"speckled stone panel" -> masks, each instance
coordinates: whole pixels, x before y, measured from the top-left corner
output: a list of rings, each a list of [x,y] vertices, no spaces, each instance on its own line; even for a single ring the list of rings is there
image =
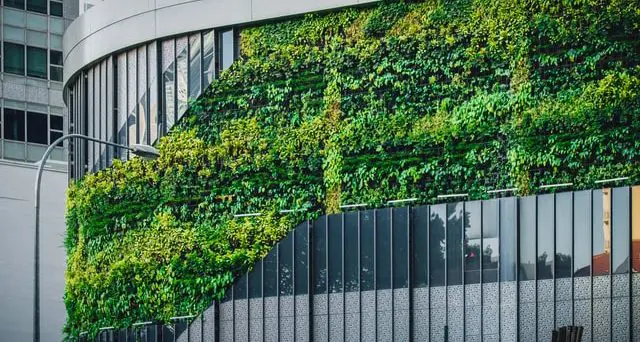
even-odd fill
[[[327,325],[328,323],[328,319],[327,315],[313,315],[313,341],[328,341],[329,337],[328,336],[328,329]]]
[[[640,297],[640,273],[634,273],[632,276],[632,293],[633,297]]]
[[[500,284],[500,293],[501,291],[500,305],[509,306],[517,306],[517,298],[518,286],[517,282],[504,282]]]
[[[551,341],[551,334],[554,327],[554,302],[539,302],[537,305],[537,339],[540,341]]]
[[[263,307],[262,309],[263,299],[261,298],[253,298],[249,300],[250,319],[255,319],[262,318],[263,314]]]
[[[289,316],[285,317],[281,316],[280,318],[279,341],[282,342],[293,342],[296,340],[294,334],[295,324],[295,320],[293,316]],[[243,341],[245,340],[240,340]]]
[[[499,342],[499,335],[497,334],[492,334],[488,335],[487,334],[483,335],[483,342]]]
[[[360,341],[360,315],[357,313],[346,313],[345,316],[345,341]]]
[[[248,301],[244,299],[235,300],[234,318],[235,336],[236,341],[248,341],[248,330],[249,328],[247,319],[248,317]]]
[[[406,287],[401,289],[395,289],[393,290],[394,300],[393,299],[394,310],[398,311],[399,310],[409,310],[409,291]]]
[[[347,292],[349,293],[345,293],[345,313],[359,313],[360,311],[360,293],[358,292]]]
[[[342,314],[344,311],[344,300],[343,293],[331,293],[333,294],[329,294],[329,314],[331,315],[338,314]]]
[[[481,336],[482,311],[482,306],[466,306],[465,309],[465,335],[476,335]]]
[[[574,287],[574,300],[588,299],[592,298],[591,297],[591,277],[577,277],[573,279]]]
[[[228,320],[226,321],[220,320],[219,325],[219,332],[220,340],[223,341],[233,341],[233,326],[234,322],[232,320]]]
[[[499,335],[499,283],[484,283],[482,285],[483,319],[482,317],[483,340],[485,339],[484,335]]]
[[[572,325],[573,323],[573,301],[568,301],[562,300],[564,301],[557,301],[555,305],[555,309],[556,315],[555,313],[556,328]]]
[[[263,323],[261,318],[259,319],[251,319],[249,323],[250,342],[251,341],[262,341],[263,336],[262,325]]]
[[[593,341],[601,342],[605,342],[610,341],[610,313],[610,299],[593,299]]]
[[[482,340],[482,339],[481,335],[466,335],[464,341],[467,342],[481,342]]]
[[[444,341],[444,328],[446,324],[446,307],[440,307],[434,308],[432,307],[430,311],[430,324],[431,322],[430,331],[430,340],[433,342],[440,342]]]
[[[630,274],[616,274],[612,276],[612,297],[629,297],[630,293],[629,283],[630,279]]]
[[[265,317],[264,322],[264,342],[278,342],[279,330],[278,318],[274,317]],[[223,339],[221,341],[229,341]]]
[[[554,289],[555,287],[553,279],[546,279],[544,280],[538,280],[537,287],[537,302],[554,302]]]
[[[433,287],[431,288],[430,289],[430,308],[442,308],[446,307],[446,288],[444,287]]]
[[[610,276],[598,276],[593,278],[593,298],[610,298],[611,295],[610,290],[611,280]]]
[[[377,311],[391,311],[392,309],[392,294],[391,290],[378,290],[377,292],[376,290],[377,300]]]
[[[193,320],[189,326],[189,341],[187,342],[204,342],[202,339],[201,333],[202,323],[202,317],[199,316]]]
[[[481,284],[471,284],[465,286],[465,306],[480,306],[481,304]]]
[[[519,341],[526,342],[535,342],[537,329],[536,330],[537,315],[536,302],[526,302],[524,303],[520,303],[519,308]]]
[[[464,338],[464,306],[449,306],[448,313],[447,312],[448,320],[447,324],[449,328],[449,341],[462,341]]]
[[[277,318],[278,316],[278,298],[276,297],[265,297],[264,300],[264,317],[267,318]]]
[[[409,339],[409,323],[410,319],[409,302],[409,290],[405,288],[393,290],[393,302],[394,312],[393,316],[394,338],[397,341],[405,341]]]
[[[454,286],[448,286],[447,288],[448,302],[448,306],[460,306],[460,307],[464,306],[464,286],[458,285]]]
[[[296,295],[295,298],[296,303],[295,308],[295,316],[308,316],[309,312],[309,296],[305,295]]]
[[[570,278],[560,278],[556,279],[555,286],[555,301],[568,301],[572,300],[572,290],[573,292],[572,279]]]
[[[310,341],[309,330],[309,321],[308,317],[300,316],[302,317],[295,317],[295,340],[298,341]]]
[[[574,301],[574,325],[584,327],[583,336],[583,341],[591,341],[591,311],[592,309],[591,304],[591,300],[582,299]]]
[[[219,313],[219,317],[220,321],[232,321],[234,316],[233,315],[233,301],[229,300],[231,301],[222,302],[219,304],[219,308],[220,312]]]
[[[413,311],[413,341],[428,341],[429,337],[429,310],[418,309]]]
[[[362,341],[376,341],[376,311],[363,311],[361,315],[361,320],[362,324],[361,329],[361,333]],[[363,303],[364,305],[364,300]]]
[[[630,319],[629,314],[630,304],[629,297],[620,297],[612,299],[612,341],[629,341],[631,337],[629,329],[630,327]]]
[[[344,341],[344,318],[343,314],[330,314],[329,317],[329,337],[330,341]]]
[[[532,281],[522,281],[518,283],[519,289],[519,303],[535,302],[537,301],[536,296],[536,281],[530,280]]]
[[[328,295],[324,294],[320,294],[316,295],[313,295],[313,314],[316,315],[324,315],[328,314]]]
[[[377,341],[392,341],[393,327],[393,318],[391,310],[386,310],[384,311],[377,311]]]
[[[492,305],[499,306],[499,283],[486,283],[482,285],[482,306],[488,306]]]
[[[209,342],[215,342],[215,306],[213,305],[207,308],[203,314],[203,331],[204,341]]]
[[[633,312],[632,317],[633,321],[632,325],[633,331],[632,337],[634,342],[640,342],[640,297],[634,297],[633,299],[632,306]]]
[[[375,312],[376,310],[376,292],[374,291],[363,291],[365,292],[361,292],[361,308],[362,312]]]
[[[429,307],[429,288],[416,288],[414,289],[413,290],[413,309],[419,310],[428,309]]]
[[[280,317],[290,317],[294,316],[294,296],[281,296],[279,297]]]
[[[502,341],[517,341],[517,328],[518,324],[517,317],[517,306],[513,305],[501,305],[500,308],[501,313],[500,322],[500,333]]]

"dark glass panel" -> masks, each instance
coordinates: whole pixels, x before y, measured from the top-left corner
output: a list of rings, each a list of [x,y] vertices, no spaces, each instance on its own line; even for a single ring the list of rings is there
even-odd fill
[[[624,274],[629,272],[629,245],[630,227],[629,214],[630,194],[628,186],[621,188],[614,188],[612,195],[612,245],[611,249],[612,253],[612,272],[616,274]]]
[[[167,325],[162,326],[162,341],[165,342],[174,342],[174,330]],[[130,336],[129,341],[136,341],[136,339],[134,336]]]
[[[4,45],[4,53],[3,60],[4,72],[9,73],[20,75],[24,75],[25,71],[25,50],[24,45],[5,42]]]
[[[51,50],[50,51],[50,64],[62,66],[63,64],[63,55],[61,51]]]
[[[430,206],[429,239],[429,262],[430,266],[429,270],[430,282],[430,286],[444,286],[446,277],[445,273],[446,251],[445,236],[446,204],[442,204],[438,205]]]
[[[51,1],[50,4],[50,14],[53,16],[63,17],[63,5],[61,2],[57,2]]]
[[[499,200],[500,206],[500,281],[517,281],[517,267],[518,269],[517,258],[518,250],[517,246],[518,242],[517,237],[517,224],[516,220],[517,216],[516,198],[503,198]]]
[[[175,333],[176,339],[183,334],[188,327],[187,322],[184,320],[180,320],[175,323]],[[146,336],[140,340],[145,341],[146,341]]]
[[[480,275],[482,250],[481,246],[482,238],[482,224],[481,201],[472,201],[470,202],[466,202],[464,206],[465,213],[464,222],[464,234],[465,278],[465,283],[469,284],[480,283],[481,279]]]
[[[25,113],[24,111],[5,108],[4,111],[4,139],[25,142]]]
[[[592,218],[591,191],[586,191],[574,192],[574,205],[573,209],[574,223],[574,251],[573,255],[574,263],[574,269],[573,274],[575,277],[584,276],[590,276],[591,272],[591,230]]]
[[[572,200],[573,193],[561,193],[556,194],[555,227],[555,278],[562,278],[571,277],[572,273],[572,243],[573,245],[572,219],[573,215],[572,210],[573,207]]]
[[[49,74],[50,80],[55,81],[61,82],[63,79],[63,68],[61,67],[54,66],[50,66],[49,71],[50,69],[50,76]]]
[[[55,141],[59,138],[63,136],[63,133],[61,132],[51,131],[50,134],[50,139],[51,143]],[[57,144],[59,147],[63,147],[64,143],[65,142],[61,142]]]
[[[45,49],[35,47],[27,46],[27,76],[41,78],[47,79],[48,64],[47,63],[47,50]]]
[[[596,190],[593,191],[593,198],[592,202],[593,206],[592,243],[592,272],[594,276],[605,275],[610,274],[610,229],[611,189]]]
[[[278,274],[277,251],[277,247],[274,247],[263,261],[263,278],[264,282],[263,287],[263,293],[264,297],[276,296],[278,292]]]
[[[262,295],[262,260],[256,263],[253,270],[249,273],[248,277],[249,285],[249,298],[260,298]]]
[[[32,112],[27,112],[27,142],[42,144],[47,145],[48,143],[47,114],[44,114]]]
[[[390,209],[380,209],[376,211],[376,289],[387,289],[391,288],[391,234]]]
[[[25,9],[25,1],[23,0],[4,0],[4,6],[15,8],[23,10]]]
[[[326,234],[326,225],[327,217],[322,215],[314,224],[313,229],[313,256],[312,258],[313,262],[314,294],[320,294],[327,293],[327,267],[326,263],[327,259]]]
[[[554,194],[538,195],[538,206],[537,259],[537,279],[553,279],[554,263]]]
[[[413,287],[428,287],[429,275],[428,271],[429,267],[428,241],[429,223],[429,206],[420,206],[412,209],[412,238],[413,264],[412,281]]]
[[[247,281],[248,277],[246,273],[245,275],[243,275],[235,282],[234,287],[234,299],[246,299],[247,297]]]
[[[59,130],[63,130],[63,116],[51,115],[49,116],[50,120],[50,128],[52,129]]]
[[[40,13],[47,14],[47,0],[27,0],[27,10]]]
[[[329,225],[328,230],[328,253],[329,263],[328,267],[329,273],[328,272],[329,277],[328,281],[329,293],[342,292],[342,271],[343,265],[342,254],[343,250],[342,245],[342,215],[330,215],[328,218]]]
[[[295,294],[308,294],[308,249],[309,245],[308,240],[308,223],[304,222],[297,227],[294,232],[295,246],[294,254],[295,272],[294,276],[295,276],[294,282],[295,286]]]
[[[393,239],[393,288],[408,288],[408,268],[409,264],[408,255],[408,249],[409,207],[404,208],[393,208],[393,225],[392,229]]]
[[[289,233],[286,238],[282,240],[279,244],[279,259],[278,257],[279,265],[279,291],[280,295],[292,295],[293,293],[293,234]]]
[[[447,285],[459,285],[463,283],[463,279],[462,275],[463,269],[463,220],[463,202],[451,203],[447,204],[447,223],[446,227],[447,233],[447,245],[446,249],[447,255]]]
[[[360,278],[361,282],[360,285],[361,291],[375,290],[375,274],[374,270],[375,266],[375,250],[374,246],[375,224],[374,212],[376,211],[371,210],[361,212],[360,246]]]
[[[482,220],[483,224],[482,229],[482,282],[498,282],[499,258],[500,245],[499,236],[499,202],[497,198],[493,200],[487,200],[482,202]]]
[[[358,243],[359,245],[358,236],[358,212],[349,212],[344,214],[344,282],[345,292],[349,292],[358,291],[359,285],[359,266],[358,262],[359,254]]]
[[[632,272],[640,272],[640,186],[636,186],[632,188],[632,255]]]

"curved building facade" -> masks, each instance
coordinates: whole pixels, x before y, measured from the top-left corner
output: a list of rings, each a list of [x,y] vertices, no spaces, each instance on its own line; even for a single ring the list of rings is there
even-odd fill
[[[239,55],[237,34],[240,27],[267,20],[318,11],[373,2],[369,0],[296,1],[206,0],[194,1],[164,0],[138,2],[110,0],[92,7],[71,24],[64,35],[64,94],[69,112],[69,132],[86,134],[90,136],[123,144],[151,144],[168,132],[187,110],[189,99],[197,98],[219,73],[230,66]],[[70,177],[77,178],[88,171],[94,171],[109,166],[113,158],[127,158],[118,151],[93,143],[74,143],[69,148]]]

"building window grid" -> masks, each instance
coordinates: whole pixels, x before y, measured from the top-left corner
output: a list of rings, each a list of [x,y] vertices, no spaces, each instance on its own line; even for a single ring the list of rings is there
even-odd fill
[[[30,12],[43,14],[45,15],[49,14],[50,15],[59,17],[63,17],[63,1],[53,0],[48,1],[46,0],[4,0],[4,6]]]

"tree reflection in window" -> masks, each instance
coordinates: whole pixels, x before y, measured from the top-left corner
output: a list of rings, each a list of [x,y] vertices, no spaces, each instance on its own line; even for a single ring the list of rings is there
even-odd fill
[[[482,208],[482,252],[482,272],[483,276],[482,280],[484,283],[491,282],[498,282],[499,252],[499,203],[497,199],[495,200],[491,200],[483,201]]]
[[[480,277],[481,255],[482,228],[481,219],[481,201],[473,201],[465,203],[464,235],[465,281],[466,284],[480,283],[481,277]]]
[[[446,204],[437,205],[431,206],[429,229],[429,260],[430,268],[429,273],[431,286],[445,286],[445,267],[446,257],[445,232]]]

